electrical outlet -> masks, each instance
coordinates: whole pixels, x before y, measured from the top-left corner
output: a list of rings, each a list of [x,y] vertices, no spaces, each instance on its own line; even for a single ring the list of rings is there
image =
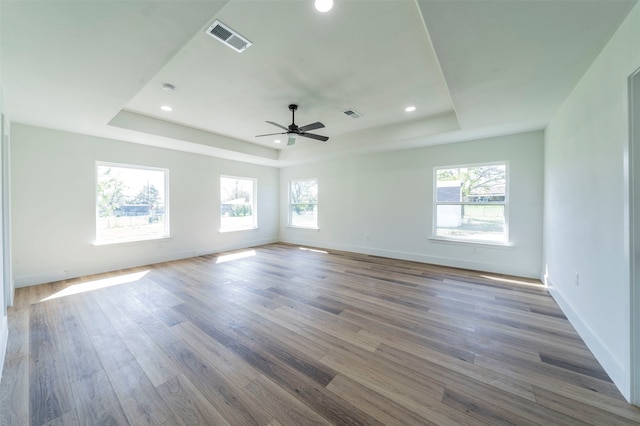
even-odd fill
[[[580,285],[580,280],[579,273],[577,272],[575,272],[575,285],[578,286]]]
[[[371,242],[371,235],[367,234],[366,233],[365,238],[366,242]]]

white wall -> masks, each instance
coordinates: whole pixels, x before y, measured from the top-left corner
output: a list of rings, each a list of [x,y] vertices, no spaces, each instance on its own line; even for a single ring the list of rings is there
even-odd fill
[[[15,283],[18,287],[100,272],[277,241],[278,235],[278,169],[88,136],[23,125],[13,123],[11,130],[13,269]],[[167,168],[169,172],[170,220],[172,239],[165,240],[95,246],[95,161],[100,161]],[[256,178],[258,187],[258,230],[220,233],[219,180],[220,174]]]
[[[540,277],[542,245],[543,132],[531,132],[509,136],[409,150],[371,154],[318,163],[282,168],[280,174],[281,208],[280,240],[284,242],[344,250],[445,265],[530,277]],[[434,241],[430,239],[433,213],[433,167],[498,161],[509,161],[510,209],[510,248]],[[290,179],[318,178],[319,184],[318,231],[287,228],[287,187]],[[365,235],[371,235],[371,242],[366,241]]]
[[[630,397],[630,329],[629,224],[628,212],[629,206],[627,156],[629,137],[627,79],[640,65],[640,5],[636,5],[627,18],[553,118],[545,133],[544,262],[548,287],[577,330],[624,395]],[[580,280],[576,284],[576,272]]]
[[[0,376],[1,378],[5,358],[8,339],[8,320],[6,312],[7,302],[5,295],[10,289],[6,288],[11,284],[5,280],[4,267],[4,261],[0,261],[0,346]],[[8,123],[8,119],[5,115],[2,87],[0,83],[0,138],[4,139],[5,127]],[[4,260],[3,246],[4,244],[3,236],[4,226],[4,219],[2,209],[0,209],[0,241],[0,259]],[[0,147],[0,191],[5,191],[2,184],[3,173],[2,150]],[[0,200],[4,199],[1,192],[0,196]]]
[[[640,211],[640,68],[630,79],[630,153],[630,171],[629,175],[630,193],[630,271],[631,275],[630,279],[631,321],[631,387],[630,402],[640,406],[640,222],[638,218]]]

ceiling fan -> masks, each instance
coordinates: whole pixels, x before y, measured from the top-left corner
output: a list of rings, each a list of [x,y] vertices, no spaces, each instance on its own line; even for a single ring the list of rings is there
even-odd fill
[[[281,125],[271,121],[265,121],[268,123],[285,130],[285,132],[257,135],[256,137],[270,136],[274,135],[285,134],[289,136],[287,145],[291,145],[295,144],[296,137],[301,136],[321,141],[328,141],[328,137],[307,132],[313,130],[326,127],[322,123],[318,122],[299,127],[295,123],[295,112],[299,106],[295,104],[291,104],[287,107],[292,111],[292,123],[287,127]]]

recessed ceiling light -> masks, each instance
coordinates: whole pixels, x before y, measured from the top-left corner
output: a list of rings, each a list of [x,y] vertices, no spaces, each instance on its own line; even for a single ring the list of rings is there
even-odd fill
[[[315,0],[315,7],[318,11],[323,13],[327,12],[332,9],[333,5],[333,0]]]
[[[163,105],[160,107],[163,111],[170,112],[172,111],[172,107],[167,105]]]
[[[275,142],[273,143],[280,144],[281,142],[281,140],[277,139],[273,141]]]
[[[405,108],[405,111],[408,112],[412,112],[416,110],[416,107],[414,106],[409,106]]]

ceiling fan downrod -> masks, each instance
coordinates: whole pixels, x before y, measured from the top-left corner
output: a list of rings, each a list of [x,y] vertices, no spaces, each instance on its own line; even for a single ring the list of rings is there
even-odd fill
[[[288,107],[290,111],[291,109],[292,115],[292,123],[289,127],[289,130],[295,132],[298,130],[298,126],[295,123],[295,111],[296,111],[298,107],[299,106],[295,104],[291,104]]]

